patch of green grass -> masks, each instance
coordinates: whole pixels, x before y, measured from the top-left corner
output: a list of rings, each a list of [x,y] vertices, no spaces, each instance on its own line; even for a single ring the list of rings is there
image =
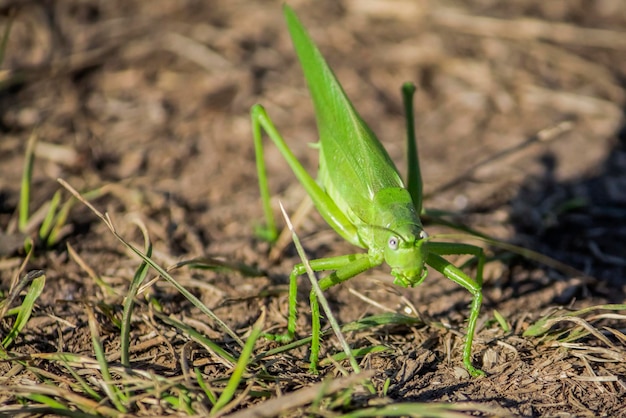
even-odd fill
[[[16,316],[10,331],[6,334],[2,341],[1,347],[5,350],[11,346],[20,332],[26,325],[31,316],[36,300],[41,294],[45,285],[46,279],[44,271],[40,270],[30,272],[20,279],[10,290],[6,298],[0,301],[0,321],[6,316]],[[17,299],[23,290],[27,291],[25,295],[18,306],[11,308],[13,301]],[[6,351],[1,351],[0,356],[6,357]]]
[[[53,246],[59,242],[63,235],[63,230],[72,207],[77,202],[73,199],[69,199],[62,203],[62,196],[60,190],[55,191],[52,197],[43,204],[33,213],[31,213],[31,196],[34,165],[35,163],[35,150],[38,139],[37,131],[35,130],[31,134],[28,140],[26,149],[20,189],[20,200],[18,212],[18,228],[20,233],[30,235],[36,230],[37,242],[49,247]],[[26,250],[29,250],[33,243],[29,238],[25,243]]]

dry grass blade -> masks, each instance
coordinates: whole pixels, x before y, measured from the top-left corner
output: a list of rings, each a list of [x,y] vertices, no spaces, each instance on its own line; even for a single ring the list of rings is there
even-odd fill
[[[365,370],[361,373],[327,381],[324,381],[308,387],[286,395],[280,396],[260,404],[227,416],[229,418],[252,418],[273,417],[278,416],[291,410],[308,404],[321,397],[326,396],[361,383],[374,376],[374,372]]]
[[[203,44],[177,33],[168,33],[164,35],[162,46],[166,49],[176,54],[178,54],[195,63],[210,73],[215,72],[222,72],[232,70],[233,66],[228,60]]]
[[[256,341],[262,335],[266,315],[264,310],[262,311],[260,316],[255,323],[238,360],[234,370],[232,373],[227,385],[211,410],[211,414],[215,415],[221,412],[226,411],[236,406],[231,403],[230,407],[227,406],[232,399],[241,381],[248,364],[250,362]]]
[[[247,277],[257,277],[266,275],[265,272],[254,267],[246,264],[229,260],[222,257],[216,257],[204,256],[178,262],[167,269],[170,271],[185,266],[197,269],[224,270],[235,271]]]
[[[467,418],[473,416],[479,413],[483,416],[508,416],[508,414],[500,408],[496,408],[476,403],[460,403],[399,403],[377,407],[366,408],[349,413],[342,416],[344,418],[387,417],[409,417],[450,418]]]
[[[48,406],[44,407],[36,406],[20,405],[10,406],[6,405],[0,410],[0,414],[6,414],[5,417],[14,417],[20,414],[56,414],[60,416],[98,416],[117,417],[121,415],[120,412],[106,405],[102,405],[98,402],[79,395],[72,391],[57,386],[41,384],[39,385],[26,385],[12,386],[0,385],[0,391],[31,399],[34,398],[40,401],[60,399],[64,402],[58,402],[56,408]],[[73,405],[79,408],[82,412],[78,413],[70,410],[67,404]]]
[[[115,295],[116,293],[114,289],[99,276],[75,250],[69,242],[66,245],[68,253],[71,259],[75,261],[92,280],[99,285],[99,286],[106,294],[111,295]]]
[[[583,272],[567,264],[538,252],[530,249],[506,242],[494,239],[484,235],[476,231],[468,231],[468,234],[437,234],[436,237],[440,239],[461,240],[467,241],[472,240],[482,242],[494,247],[504,250],[513,254],[517,254],[527,259],[555,269],[573,277],[580,277],[587,281],[595,281],[595,279],[587,275]],[[455,226],[449,225],[454,228]]]
[[[547,41],[565,44],[614,49],[621,50],[626,50],[626,32],[586,28],[569,24],[550,22],[527,18],[512,20],[499,19],[488,17],[468,15],[445,9],[439,9],[429,14],[434,23],[449,29],[472,35],[495,37],[523,41]]]
[[[347,342],[343,336],[341,329],[333,314],[329,304],[323,293],[323,292],[311,267],[307,257],[291,222],[281,202],[280,204],[280,208],[288,228],[291,232],[293,241],[301,260],[305,267],[307,275],[315,292],[317,298],[324,311],[331,326],[347,357],[348,358],[353,369],[357,374],[361,372],[361,370]]]
[[[526,330],[523,335],[526,337],[535,336],[540,336],[548,332],[554,324],[563,321],[572,320],[572,318],[577,318],[597,310],[606,310],[611,311],[622,310],[626,310],[626,304],[606,304],[593,306],[572,312],[567,312],[557,311],[559,312],[549,314],[541,318],[529,327]],[[603,316],[592,316],[589,320],[601,319]],[[624,319],[621,315],[618,319]],[[604,335],[600,339],[604,341]],[[588,324],[585,320],[584,324]]]
[[[574,124],[570,121],[565,121],[556,125],[541,130],[534,135],[519,143],[502,150],[496,154],[490,155],[479,161],[451,180],[439,186],[434,190],[424,196],[425,199],[442,193],[458,186],[459,184],[471,181],[475,173],[480,169],[488,165],[498,162],[501,164],[510,164],[523,155],[519,151],[538,143],[547,143],[557,139],[574,128]]]
[[[34,159],[35,155],[35,149],[38,139],[37,131],[34,129],[29,137],[25,154],[25,158],[21,182],[20,195],[19,215],[18,226],[20,231],[22,232],[26,231],[29,221],[29,213],[30,195],[32,180]]]

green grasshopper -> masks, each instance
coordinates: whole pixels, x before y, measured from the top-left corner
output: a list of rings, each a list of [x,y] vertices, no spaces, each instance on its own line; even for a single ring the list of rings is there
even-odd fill
[[[482,301],[482,276],[484,257],[481,247],[457,243],[433,242],[423,228],[419,215],[422,210],[422,184],[413,125],[413,109],[412,104],[415,87],[407,82],[402,89],[407,121],[408,159],[409,166],[408,187],[404,185],[397,169],[382,145],[354,108],[332,71],[291,8],[284,5],[284,15],[313,100],[319,134],[319,168],[317,181],[307,172],[293,154],[262,106],[258,104],[252,107],[251,114],[260,189],[266,221],[264,236],[271,241],[277,238],[277,230],[272,210],[263,152],[262,129],[276,145],[324,219],[338,234],[355,246],[366,249],[368,253],[362,253],[310,260],[313,271],[333,271],[319,281],[320,289],[325,290],[385,262],[390,266],[395,284],[404,287],[413,287],[423,282],[427,275],[426,264],[468,290],[473,295],[463,353],[463,363],[472,377],[485,374],[472,365],[472,342]],[[304,264],[297,264],[290,275],[289,296],[289,311],[287,335],[272,335],[267,337],[284,342],[290,341],[295,337],[297,293],[297,277],[305,273]],[[320,346],[320,314],[316,295],[311,291],[312,335],[310,358],[312,372],[316,371]],[[474,280],[441,256],[461,254],[473,255],[477,260],[477,272]]]

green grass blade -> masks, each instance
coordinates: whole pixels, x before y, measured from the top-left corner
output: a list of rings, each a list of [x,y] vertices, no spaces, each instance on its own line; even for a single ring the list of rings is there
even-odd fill
[[[206,383],[199,369],[200,368],[195,367],[194,369],[195,377],[196,375],[196,380],[199,386],[203,391],[212,405],[216,405],[217,399],[215,395],[211,389]]]
[[[121,398],[121,392],[115,384],[111,376],[108,363],[106,359],[105,353],[100,340],[98,325],[94,312],[90,306],[86,306],[86,309],[90,331],[91,332],[93,348],[98,362],[101,375],[103,379],[103,388],[107,394],[107,395],[117,410],[124,413],[128,412]]]
[[[121,327],[120,343],[121,357],[121,364],[127,367],[130,367],[130,335],[132,314],[136,295],[141,284],[147,275],[148,271],[148,265],[144,260],[135,273],[130,285],[126,296],[125,296]],[[151,258],[152,250],[152,246],[147,240],[146,245],[146,256]]]
[[[81,377],[77,372],[64,357],[65,356],[60,356],[59,360],[77,382],[71,386],[79,386],[81,390],[98,402],[102,401],[102,396],[91,387],[86,380]]]
[[[50,232],[46,241],[46,245],[50,247],[57,243],[59,239],[59,235],[63,226],[65,225],[71,209],[75,203],[75,199],[70,198],[62,205],[60,210],[56,215],[54,220],[54,224]]]
[[[494,317],[498,323],[505,333],[509,333],[511,329],[509,324],[508,323],[508,322],[500,312],[494,309],[493,311]]]
[[[53,222],[56,212],[58,206],[59,206],[61,198],[61,191],[57,190],[50,201],[46,215],[43,220],[39,229],[39,237],[43,242],[48,237],[52,229]]]
[[[18,227],[20,232],[26,232],[25,230],[28,223],[29,217],[30,191],[32,183],[32,179],[34,159],[34,153],[38,137],[36,130],[33,130],[28,140],[25,155],[24,164],[21,181],[20,196],[20,201],[18,219]]]
[[[231,354],[190,326],[158,312],[154,312],[155,316],[165,323],[178,329],[203,346],[209,351],[214,353],[228,363],[232,367],[238,360]]]
[[[393,313],[388,312],[380,314],[368,316],[342,326],[342,331],[345,332],[358,331],[372,328],[377,326],[392,325],[415,326],[413,325],[424,324],[419,318],[408,316],[398,313]]]
[[[233,331],[214,313],[189,291],[181,285],[159,265],[125,240],[115,232],[115,236],[128,248],[153,268],[169,283],[197,308],[202,312],[208,316],[220,326],[235,341],[240,345],[243,346],[244,344],[237,334]]]
[[[39,270],[28,273],[24,279],[21,279],[26,283],[32,281],[27,293],[19,308],[15,322],[9,332],[3,340],[2,345],[5,349],[11,344],[19,333],[26,325],[32,313],[33,308],[36,301],[41,294],[45,285],[45,281],[46,277],[43,271]]]
[[[0,42],[0,64],[4,63],[5,54],[8,42],[11,29],[17,13],[10,13],[9,19],[7,20],[5,29]],[[15,10],[12,11],[15,12]]]
[[[233,398],[252,355],[256,341],[262,335],[265,318],[265,313],[263,310],[260,317],[256,322],[244,346],[241,354],[238,360],[234,370],[224,390],[216,402],[211,410],[211,414],[215,414],[226,406],[231,400]]]
[[[275,355],[290,351],[297,348],[310,344],[312,340],[312,337],[306,337],[301,339],[285,344],[261,353],[256,356],[255,361],[259,361],[266,357]]]
[[[371,346],[353,349],[351,349],[351,355],[355,358],[361,358],[368,354],[375,353],[390,352],[393,350],[380,344],[375,346]],[[334,361],[342,361],[348,358],[345,352],[340,352],[335,354],[329,359],[322,359],[319,364],[322,366],[330,365]]]
[[[62,410],[68,410],[67,406],[53,398],[42,394],[35,393],[25,396],[26,398],[38,403],[45,405],[51,408]]]

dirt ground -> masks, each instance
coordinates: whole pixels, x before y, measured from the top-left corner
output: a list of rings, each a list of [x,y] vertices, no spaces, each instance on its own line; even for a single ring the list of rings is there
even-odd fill
[[[624,302],[626,287],[626,6],[622,0],[580,1],[541,0],[444,2],[404,0],[334,1],[290,0],[358,110],[405,173],[405,128],[399,87],[407,80],[417,83],[416,121],[427,208],[453,212],[453,219],[498,239],[530,249],[559,261],[570,268],[492,249],[488,254],[499,256],[486,267],[483,306],[474,348],[474,362],[488,373],[485,378],[469,379],[460,372],[464,324],[469,312],[470,293],[432,271],[423,285],[407,290],[394,287],[387,267],[375,269],[326,292],[341,324],[383,311],[355,294],[360,293],[392,311],[419,314],[429,326],[379,328],[345,336],[355,346],[374,341],[392,350],[362,358],[362,367],[372,369],[377,389],[389,378],[387,398],[393,402],[477,402],[516,416],[626,416],[626,320],[621,316],[584,315],[584,320],[607,339],[591,334],[573,340],[523,337],[524,330],[548,312]],[[253,104],[262,103],[298,158],[314,174],[318,155],[308,144],[317,141],[313,108],[281,14],[281,1],[203,0],[110,0],[10,1],[0,1],[3,26],[15,16],[2,66],[0,102],[0,291],[7,291],[25,256],[15,224],[26,143],[34,131],[39,139],[35,162],[31,212],[51,199],[61,177],[81,192],[102,191],[91,203],[110,214],[122,236],[144,246],[133,219],[140,218],[150,231],[156,261],[165,266],[196,257],[211,256],[263,270],[261,277],[247,277],[233,272],[178,269],[173,274],[230,326],[243,335],[265,309],[265,330],[279,332],[286,328],[288,273],[299,258],[289,245],[275,262],[268,260],[269,245],[255,237],[254,228],[262,222],[249,111]],[[106,349],[112,354],[120,343],[101,303],[121,311],[122,295],[139,264],[83,204],[73,206],[61,239],[51,247],[39,243],[25,270],[44,269],[47,281],[32,318],[11,352],[25,354],[56,352],[93,353],[83,304],[92,302],[100,318]],[[152,317],[133,329],[134,360],[174,376],[180,374],[184,339],[170,335],[169,341],[140,349],[141,338],[163,325]],[[274,360],[267,371],[277,377],[272,395],[286,394],[338,373],[335,366],[322,367],[319,377],[308,374],[305,346]],[[275,147],[267,145],[266,158],[277,213],[279,198],[292,214],[306,195]],[[310,258],[356,252],[313,213],[297,228]],[[159,299],[165,313],[193,322],[199,311],[162,280],[147,291]],[[307,288],[302,279],[297,335],[310,333]],[[208,321],[197,328],[220,342],[219,329]],[[331,336],[324,341],[322,356],[341,350]],[[25,373],[0,382],[6,387],[34,377]],[[493,320],[496,309],[512,327],[507,333]],[[40,365],[51,373],[67,373],[41,360]],[[147,303],[138,305],[138,316],[151,314]],[[257,342],[259,351],[278,345],[264,340]],[[94,276],[119,292],[107,294]],[[450,231],[429,223],[429,234]],[[12,320],[4,319],[0,333],[6,332]],[[0,375],[9,372],[7,363],[0,363]],[[244,401],[240,409],[265,398]],[[558,323],[566,329],[581,323]],[[16,398],[4,397],[0,402],[14,403]]]

